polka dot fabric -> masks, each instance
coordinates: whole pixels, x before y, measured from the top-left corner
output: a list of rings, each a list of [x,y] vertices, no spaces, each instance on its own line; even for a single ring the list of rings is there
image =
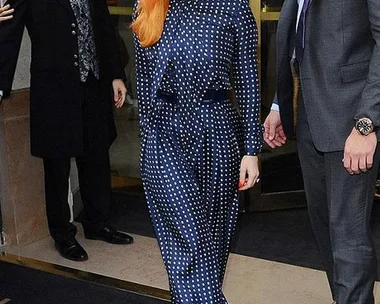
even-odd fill
[[[222,284],[225,271],[230,243],[235,229],[238,210],[238,197],[237,188],[241,154],[258,155],[262,145],[262,131],[259,122],[259,93],[256,49],[257,37],[257,28],[247,0],[171,0],[163,34],[159,42],[152,47],[142,48],[135,36],[140,126],[142,136],[141,153],[141,172],[152,221],[168,273],[173,303],[197,303],[202,304],[227,303],[222,291]],[[235,92],[239,107],[238,112],[227,98],[205,97],[212,90],[226,91],[232,88]]]
[[[200,103],[196,106],[190,130],[184,132],[180,125],[183,113],[172,103],[162,99],[163,105],[160,112],[151,122],[154,128],[147,137],[143,165],[145,189],[152,221],[168,273],[173,303],[227,303],[222,293],[222,283],[227,260],[229,244],[235,228],[238,211],[237,187],[239,166],[238,125],[234,125],[238,114],[228,100],[216,100]]]

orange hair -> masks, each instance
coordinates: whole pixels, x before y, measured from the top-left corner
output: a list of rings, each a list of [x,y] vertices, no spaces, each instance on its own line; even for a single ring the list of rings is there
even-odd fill
[[[169,6],[169,0],[140,0],[137,10],[137,17],[131,26],[133,31],[137,34],[141,44],[143,47],[147,47],[151,46],[157,42],[161,37],[163,30],[165,21]]]

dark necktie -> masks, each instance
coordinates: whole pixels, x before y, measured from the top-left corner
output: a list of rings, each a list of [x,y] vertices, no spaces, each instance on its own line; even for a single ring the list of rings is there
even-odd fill
[[[306,14],[312,0],[305,0],[303,4],[302,11],[301,11],[297,29],[296,34],[296,39],[295,52],[296,58],[298,63],[301,63],[304,51],[305,45],[305,40]]]

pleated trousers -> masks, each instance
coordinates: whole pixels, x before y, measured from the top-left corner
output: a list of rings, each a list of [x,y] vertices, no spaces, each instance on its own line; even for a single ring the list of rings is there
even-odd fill
[[[198,102],[193,108],[180,106],[175,96],[159,94],[160,109],[150,121],[150,127],[143,142],[141,161],[141,170],[151,218],[168,274],[173,303],[212,304],[227,303],[222,291],[222,286],[230,245],[235,229],[238,212],[238,196],[237,187],[239,176],[241,134],[238,113],[224,94],[205,94],[210,96]]]

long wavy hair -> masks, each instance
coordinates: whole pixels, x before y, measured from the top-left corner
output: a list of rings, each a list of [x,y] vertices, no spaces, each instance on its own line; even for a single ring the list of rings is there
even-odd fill
[[[136,33],[142,46],[147,47],[154,45],[161,37],[163,30],[165,21],[169,6],[169,0],[141,0],[137,8],[137,17],[131,26],[133,31]]]

